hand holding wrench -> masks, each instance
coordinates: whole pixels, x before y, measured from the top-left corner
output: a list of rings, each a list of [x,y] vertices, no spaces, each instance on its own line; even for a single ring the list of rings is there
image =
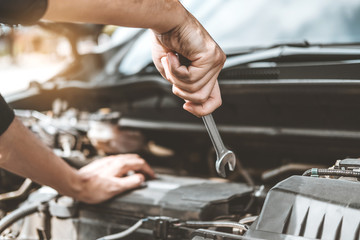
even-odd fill
[[[224,145],[213,118],[211,114],[202,117],[206,128],[210,137],[216,152],[217,157],[216,164],[216,170],[219,175],[223,177],[226,177],[225,165],[229,162],[229,168],[232,172],[235,168],[236,162],[236,158],[234,153],[226,148]]]
[[[216,152],[217,157],[216,164],[216,170],[219,175],[223,177],[226,177],[225,165],[229,162],[229,168],[232,172],[235,168],[236,162],[236,158],[234,153],[226,148],[224,145],[213,118],[211,113],[207,115],[202,117],[204,123],[212,142]],[[180,62],[180,64],[188,67],[189,66],[191,62],[187,59],[181,55],[176,53]]]

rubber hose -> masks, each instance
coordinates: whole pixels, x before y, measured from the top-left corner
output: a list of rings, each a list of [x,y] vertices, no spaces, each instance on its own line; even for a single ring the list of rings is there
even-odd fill
[[[38,211],[39,203],[35,204],[24,206],[15,210],[0,220],[0,234],[7,228],[22,218],[37,212]]]
[[[331,176],[338,176],[349,177],[353,177],[360,178],[360,172],[358,172],[350,170],[332,169],[320,169],[314,168],[308,170],[303,173],[303,176],[317,176],[315,175],[322,176],[326,175]]]

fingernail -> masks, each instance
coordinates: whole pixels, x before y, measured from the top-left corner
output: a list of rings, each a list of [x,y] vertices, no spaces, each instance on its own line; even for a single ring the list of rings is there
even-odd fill
[[[138,175],[139,183],[143,183],[145,179],[143,175]]]
[[[162,57],[161,60],[162,65],[165,66],[166,66],[166,58],[168,57]]]

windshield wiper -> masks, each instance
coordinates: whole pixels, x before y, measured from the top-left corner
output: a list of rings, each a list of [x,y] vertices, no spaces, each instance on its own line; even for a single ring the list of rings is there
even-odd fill
[[[262,48],[257,48],[249,49],[246,53],[232,54],[228,55],[227,61],[225,63],[224,68],[228,68],[239,65],[244,64],[255,62],[264,61],[271,61],[282,58],[286,57],[297,56],[301,56],[306,57],[310,60],[317,61],[323,61],[322,58],[326,58],[328,60],[332,59],[349,60],[356,59],[360,59],[360,48],[345,48],[342,46],[360,46],[360,43],[358,44],[353,43],[344,45],[345,44],[311,44],[305,40],[304,42],[294,43],[287,43],[277,44]]]
[[[349,42],[327,43],[314,43],[310,42],[307,40],[302,40],[304,41],[288,42],[284,42],[267,45],[257,46],[247,46],[239,48],[231,48],[226,50],[226,54],[230,56],[240,55],[243,54],[247,54],[253,52],[270,49],[282,47],[296,47],[300,48],[319,47],[330,47],[328,48],[335,47],[360,47],[360,42]]]

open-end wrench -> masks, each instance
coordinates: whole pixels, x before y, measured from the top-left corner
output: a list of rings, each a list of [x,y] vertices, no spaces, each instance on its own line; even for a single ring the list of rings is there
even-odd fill
[[[204,123],[207,130],[216,152],[217,157],[216,164],[215,163],[217,173],[221,176],[225,178],[226,177],[226,173],[225,168],[226,164],[229,163],[229,170],[233,171],[235,168],[236,162],[236,158],[234,153],[226,148],[224,145],[215,123],[214,118],[213,120],[212,114],[208,114],[208,115],[202,117]],[[188,67],[191,63],[191,61],[190,61],[180,54],[176,54],[180,62],[180,64]]]
[[[202,118],[211,140],[215,149],[217,157],[216,164],[216,170],[219,175],[223,177],[226,177],[226,173],[225,168],[226,164],[229,163],[229,170],[233,171],[235,168],[236,163],[236,159],[235,155],[232,151],[227,149],[224,145],[213,118],[211,113],[208,115],[202,117]]]

